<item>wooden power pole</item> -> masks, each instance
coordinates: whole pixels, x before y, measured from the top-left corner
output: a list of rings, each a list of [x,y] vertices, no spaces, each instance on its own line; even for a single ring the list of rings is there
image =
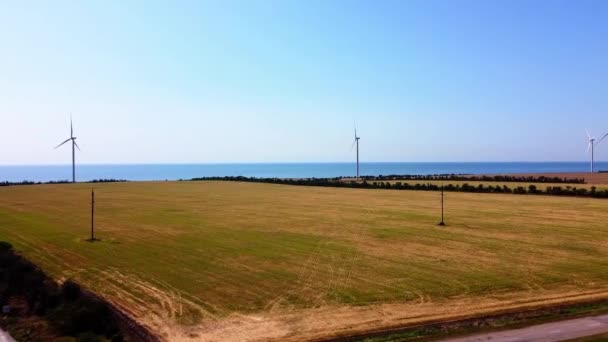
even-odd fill
[[[94,208],[95,204],[94,193],[94,189],[92,189],[91,196],[91,236],[90,241],[94,241]]]

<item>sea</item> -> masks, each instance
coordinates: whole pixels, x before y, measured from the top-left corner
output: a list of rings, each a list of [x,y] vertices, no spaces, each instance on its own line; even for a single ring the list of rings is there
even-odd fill
[[[77,165],[76,172],[77,181],[88,181],[96,179],[120,179],[136,181],[192,179],[196,177],[231,176],[293,178],[318,178],[347,176],[354,176],[356,172],[355,163],[232,163],[228,164],[91,164]],[[386,175],[469,174],[580,172],[588,172],[590,168],[589,162],[366,162],[360,164],[360,175]],[[39,182],[71,180],[72,176],[71,165],[28,165],[26,166],[0,166],[0,181],[19,182],[25,180]],[[608,162],[595,162],[595,170],[608,170]]]

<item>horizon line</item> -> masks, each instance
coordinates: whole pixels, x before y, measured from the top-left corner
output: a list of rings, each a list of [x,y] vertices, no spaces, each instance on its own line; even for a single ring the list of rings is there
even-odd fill
[[[274,161],[270,162],[152,162],[130,163],[118,163],[114,162],[104,163],[80,163],[76,166],[127,166],[150,165],[266,165],[289,164],[297,165],[300,164],[354,164],[357,162],[351,161],[309,161],[297,162],[293,161],[287,162],[277,162]],[[544,161],[522,160],[520,161],[372,161],[360,162],[360,164],[455,164],[460,163],[465,164],[484,163],[489,164],[512,163],[590,163],[590,161],[582,160],[560,160]],[[0,167],[31,167],[54,166],[67,166],[71,167],[72,163],[63,163],[59,164],[0,164]],[[606,163],[608,160],[597,160],[593,163]]]

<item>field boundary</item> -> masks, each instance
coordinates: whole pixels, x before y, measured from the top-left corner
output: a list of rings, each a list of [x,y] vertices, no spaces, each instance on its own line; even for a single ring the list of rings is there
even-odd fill
[[[330,337],[313,339],[309,341],[321,342],[390,341],[397,340],[401,341],[420,340],[435,340],[448,337],[464,336],[475,333],[488,332],[521,327],[601,313],[608,313],[608,298],[591,299],[548,305],[540,305],[524,309],[503,309],[484,315],[466,316],[449,320],[437,320],[426,323],[403,326],[396,326],[376,329],[366,332],[361,332]]]
[[[89,295],[102,301],[108,306],[117,320],[121,329],[127,333],[127,335],[135,341],[148,342],[159,342],[164,341],[159,336],[155,334],[148,328],[138,322],[116,306],[112,302],[108,301],[92,292],[88,290],[83,290],[87,296]]]

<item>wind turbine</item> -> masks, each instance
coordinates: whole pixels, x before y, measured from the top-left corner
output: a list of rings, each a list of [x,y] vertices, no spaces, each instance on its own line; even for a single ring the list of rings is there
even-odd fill
[[[608,136],[608,133],[605,134],[596,142],[597,139],[589,134],[588,130],[586,130],[587,135],[589,140],[588,148],[587,149],[587,153],[588,153],[590,149],[591,153],[591,173],[595,172],[594,171],[594,149],[596,145],[597,145]]]
[[[75,148],[78,148],[79,152],[81,150],[80,149],[76,142],[77,137],[74,137],[73,130],[72,118],[70,118],[70,131],[71,129],[70,137],[55,147],[55,149],[56,149],[69,141],[72,141],[72,166],[73,182],[76,182],[75,177]]]
[[[356,145],[356,177],[357,181],[359,178],[359,141],[360,137],[357,136],[357,134],[356,125],[354,128],[354,138],[355,136],[352,146],[351,144],[351,149],[352,151],[352,147]]]

